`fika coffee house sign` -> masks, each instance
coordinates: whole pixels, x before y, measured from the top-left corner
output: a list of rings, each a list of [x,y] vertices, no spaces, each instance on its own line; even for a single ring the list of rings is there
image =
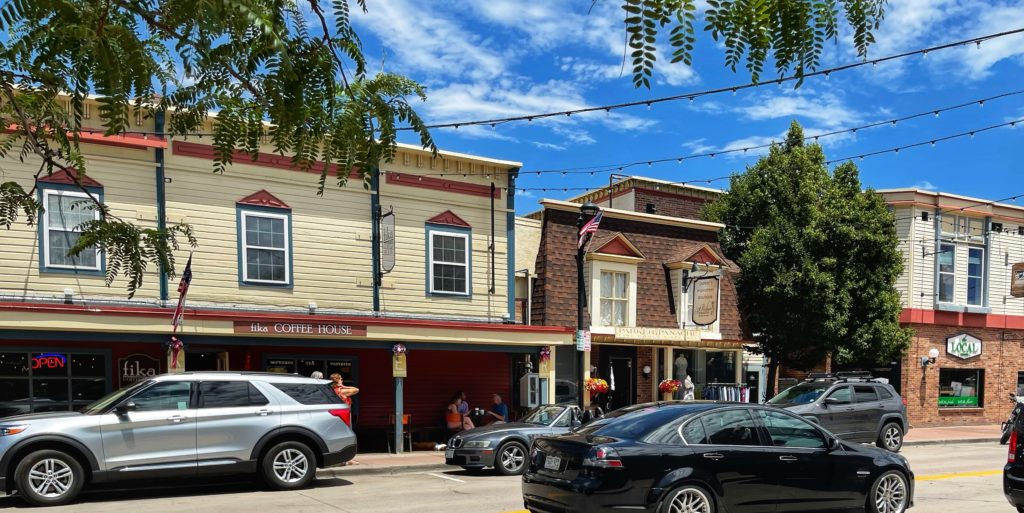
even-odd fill
[[[967,359],[978,356],[982,354],[982,341],[976,337],[966,334],[959,334],[947,338],[947,343],[946,350],[947,354],[962,359]]]
[[[235,321],[234,326],[234,334],[255,334],[288,336],[339,337],[365,336],[368,328],[364,325],[334,323],[298,322],[265,322]]]

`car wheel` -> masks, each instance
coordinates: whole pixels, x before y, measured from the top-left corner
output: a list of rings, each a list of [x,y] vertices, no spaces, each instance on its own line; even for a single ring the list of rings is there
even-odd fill
[[[73,457],[63,452],[55,450],[40,450],[30,454],[20,461],[15,471],[14,479],[18,492],[26,502],[36,506],[51,506],[65,504],[76,498],[84,483],[85,474],[79,462]]]
[[[867,500],[867,512],[872,513],[904,513],[908,507],[909,494],[907,481],[903,474],[897,471],[887,471],[877,478],[870,490],[870,494]]]
[[[507,476],[522,474],[526,467],[527,451],[526,447],[520,442],[512,441],[506,443],[500,447],[495,456],[495,468],[499,474]]]
[[[711,513],[716,511],[710,494],[700,487],[691,485],[688,485],[674,490],[667,495],[659,513]]]
[[[304,487],[315,478],[316,468],[316,459],[311,449],[306,445],[299,442],[290,441],[277,444],[269,449],[265,454],[261,462],[262,475],[265,482],[273,488],[281,490],[290,490]]]
[[[899,452],[903,444],[903,431],[897,423],[889,423],[884,425],[876,442],[877,446],[892,452]]]

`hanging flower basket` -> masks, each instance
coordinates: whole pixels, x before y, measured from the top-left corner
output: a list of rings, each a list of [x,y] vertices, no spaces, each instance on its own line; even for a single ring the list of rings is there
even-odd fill
[[[588,378],[585,382],[585,387],[587,391],[589,391],[592,398],[599,394],[607,393],[609,389],[608,381],[598,378]]]
[[[659,385],[659,391],[663,393],[673,394],[679,390],[682,386],[682,384],[679,380],[673,379],[666,379],[661,381]]]
[[[551,352],[549,347],[545,346],[540,351],[540,361],[542,362],[546,362],[550,360],[551,356]]]
[[[407,348],[402,344],[398,343],[400,344],[396,344],[392,347],[392,351],[394,355],[399,355],[404,354],[407,352]]]
[[[163,344],[165,351],[170,352],[171,358],[171,362],[170,369],[177,369],[178,355],[185,349],[185,345],[181,340],[174,336],[168,341]]]

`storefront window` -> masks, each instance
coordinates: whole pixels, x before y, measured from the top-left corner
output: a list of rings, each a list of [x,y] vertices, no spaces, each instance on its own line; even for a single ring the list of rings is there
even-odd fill
[[[308,377],[314,372],[322,372],[325,379],[334,373],[340,373],[346,385],[358,386],[355,370],[354,360],[342,358],[268,358],[264,369],[269,372],[292,374],[297,374]]]
[[[939,407],[983,407],[984,369],[939,369],[939,394],[938,403]]]
[[[733,351],[719,351],[717,352],[708,352],[706,364],[706,375],[709,383],[736,383],[737,356],[737,352]]]
[[[1024,372],[1019,371],[1017,375],[1017,389],[1016,395],[1020,396],[1024,396]]]
[[[555,363],[556,379],[555,388],[556,402],[559,404],[575,404],[577,401],[577,354],[575,346],[555,346]]]
[[[0,417],[33,412],[65,411],[78,409],[105,395],[109,391],[107,358],[101,354],[42,352],[9,352],[0,352]]]

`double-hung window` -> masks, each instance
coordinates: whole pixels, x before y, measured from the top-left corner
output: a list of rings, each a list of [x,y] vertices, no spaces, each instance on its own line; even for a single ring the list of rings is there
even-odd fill
[[[289,286],[292,282],[290,246],[291,238],[290,216],[286,211],[272,213],[261,210],[250,210],[242,209],[239,216],[241,237],[240,246],[242,255],[240,264],[243,283]]]
[[[86,193],[54,189],[42,189],[42,200],[44,211],[41,224],[43,257],[42,261],[44,269],[65,270],[101,271],[101,255],[98,247],[87,248],[76,255],[71,255],[70,250],[80,240],[82,223],[99,219],[99,211]]]
[[[431,230],[428,232],[429,256],[428,268],[429,276],[429,292],[433,294],[470,295],[470,234],[466,232]]]
[[[948,244],[944,243],[939,245],[938,262],[938,302],[950,303],[954,302],[956,247],[954,244]]]
[[[984,268],[984,248],[976,247],[968,247],[968,254],[967,277],[967,304],[973,306],[982,306],[984,294],[983,278]]]
[[[600,313],[602,326],[627,326],[629,296],[628,292],[629,282],[629,274],[624,272],[602,271],[600,285]]]

